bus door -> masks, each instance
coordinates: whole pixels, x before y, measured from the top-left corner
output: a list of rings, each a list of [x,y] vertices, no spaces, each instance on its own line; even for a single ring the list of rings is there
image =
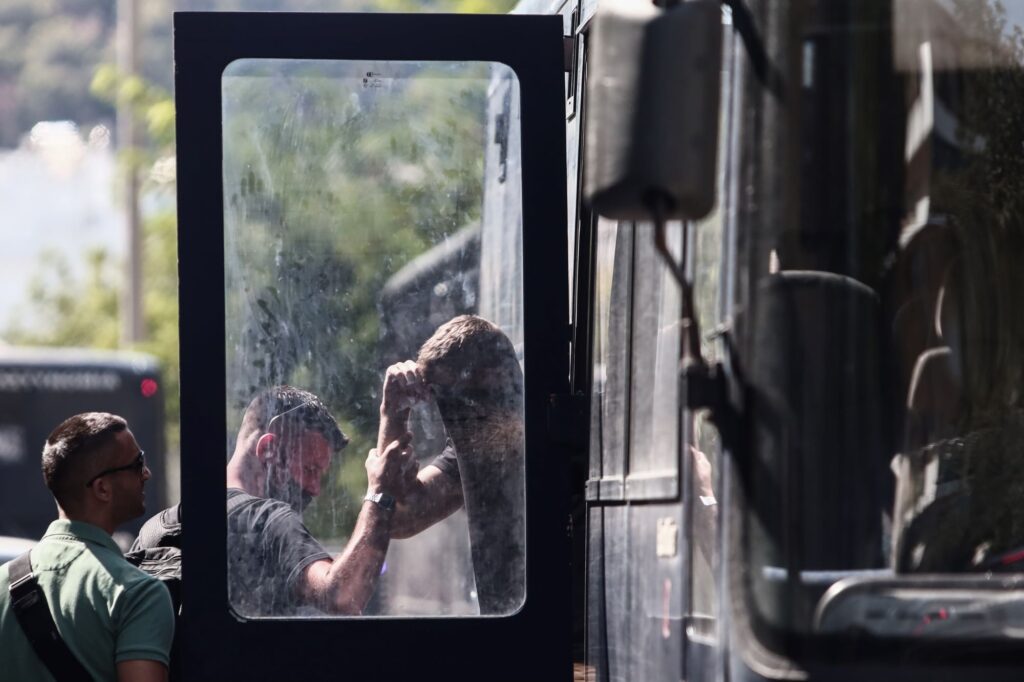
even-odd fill
[[[183,679],[301,679],[313,674],[391,680],[443,675],[446,680],[564,679],[570,675],[570,573],[566,452],[551,434],[564,430],[548,415],[568,386],[566,195],[562,25],[558,16],[347,15],[177,13],[175,20],[181,291],[182,481],[185,521]],[[236,441],[252,399],[284,384],[315,393],[345,434],[347,447],[334,449],[326,475],[302,489],[307,495],[292,505],[309,535],[333,558],[347,545],[364,500],[367,452],[376,445],[383,374],[390,363],[414,359],[435,330],[463,314],[481,317],[497,326],[519,368],[444,397],[439,389],[411,409],[410,427],[420,470],[432,468],[453,448],[464,503],[453,515],[408,539],[394,539],[379,576],[357,577],[377,583],[360,616],[339,616],[285,589],[273,594],[270,565],[255,561],[229,532],[225,514],[226,461],[246,445]],[[448,399],[470,409],[484,404],[498,386],[507,398],[504,410],[472,412],[478,427],[452,422]],[[228,561],[247,562],[254,589],[244,593],[229,589]],[[502,202],[485,202],[485,187],[499,188]]]

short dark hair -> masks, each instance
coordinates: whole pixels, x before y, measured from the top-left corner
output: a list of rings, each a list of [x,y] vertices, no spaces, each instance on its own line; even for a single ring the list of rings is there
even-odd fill
[[[287,385],[278,385],[262,391],[255,396],[246,409],[243,418],[243,425],[266,432],[269,428],[271,421],[279,417],[286,423],[301,426],[306,429],[315,431],[323,435],[336,451],[345,447],[349,441],[324,403],[314,394],[308,391]]]
[[[522,373],[514,346],[506,334],[497,326],[484,318],[474,315],[460,315],[441,325],[419,350],[417,361],[427,383],[436,385],[457,383],[470,372],[485,371],[493,380],[488,382],[487,390],[493,394],[487,400],[494,405],[510,405],[509,400],[520,401],[522,393]]]
[[[122,417],[104,412],[91,412],[75,415],[65,420],[50,433],[43,448],[41,461],[43,477],[46,485],[63,509],[80,496],[81,482],[96,454],[112,443],[117,434],[127,430],[127,423]]]
[[[429,376],[433,369],[441,366],[452,367],[465,367],[471,365],[490,367],[497,367],[513,362],[517,363],[515,349],[511,341],[500,328],[484,318],[474,315],[460,315],[441,325],[423,345],[419,350],[417,361],[425,370]]]

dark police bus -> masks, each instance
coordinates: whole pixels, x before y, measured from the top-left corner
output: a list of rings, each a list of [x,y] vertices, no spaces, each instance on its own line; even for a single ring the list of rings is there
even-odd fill
[[[38,539],[57,515],[53,500],[42,481],[40,457],[46,438],[53,428],[67,417],[86,411],[106,411],[124,416],[146,454],[147,464],[153,472],[154,480],[147,488],[147,509],[161,509],[166,504],[165,427],[160,371],[156,359],[146,354],[75,349],[0,346],[0,535]],[[121,529],[128,540],[141,524],[140,520]]]
[[[509,16],[179,14],[176,19],[182,334],[182,443],[183,495],[195,523],[185,536],[185,600],[183,668],[186,679],[285,679],[327,674],[378,679],[664,681],[1019,679],[1024,668],[1024,272],[1024,12],[1019,2],[940,0],[691,0],[526,0]],[[467,311],[493,320],[512,339],[524,371],[526,563],[522,604],[508,612],[480,610],[463,511],[414,538],[393,542],[372,608],[362,618],[241,616],[227,598],[223,460],[209,450],[231,442],[246,396],[267,383],[296,382],[325,397],[358,447],[372,443],[381,371],[392,360],[408,358],[439,323]],[[345,473],[366,451],[345,454],[334,486],[306,512],[314,533],[344,541],[353,515]],[[438,446],[437,414],[416,415],[423,466]]]

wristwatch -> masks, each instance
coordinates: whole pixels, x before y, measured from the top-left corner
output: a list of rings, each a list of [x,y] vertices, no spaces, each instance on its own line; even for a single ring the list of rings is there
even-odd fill
[[[374,503],[389,514],[393,512],[395,508],[396,502],[395,498],[391,495],[383,492],[373,493],[368,492],[363,499]]]

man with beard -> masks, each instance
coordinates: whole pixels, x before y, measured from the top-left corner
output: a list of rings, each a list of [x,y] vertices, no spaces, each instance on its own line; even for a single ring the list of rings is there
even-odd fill
[[[371,451],[366,461],[368,489],[348,544],[338,556],[331,557],[305,527],[301,514],[306,505],[321,492],[321,480],[330,465],[332,454],[344,448],[348,441],[322,402],[310,392],[282,385],[257,395],[244,412],[234,454],[227,466],[229,558],[229,599],[241,616],[290,616],[309,606],[324,612],[349,615],[359,614],[374,591],[389,544],[389,526],[404,467],[412,460],[408,433],[399,434],[378,451]]]
[[[497,326],[478,316],[462,315],[443,324],[422,346],[415,361],[398,362],[387,370],[383,390],[378,448],[407,432],[411,406],[433,395],[447,431],[448,443],[443,453],[418,473],[413,483],[403,486],[391,527],[391,538],[410,537],[466,506],[473,564],[481,615],[513,613],[523,602],[525,593],[525,472],[523,414],[523,377],[512,342]]]
[[[289,386],[276,386],[257,395],[245,410],[233,454],[227,465],[228,575],[229,600],[238,614],[248,617],[284,616],[320,613],[359,615],[374,591],[388,547],[395,498],[412,462],[409,433],[400,433],[379,450],[371,450],[366,461],[368,489],[346,548],[333,558],[305,527],[301,514],[310,501],[321,493],[321,480],[329,468],[333,454],[340,452],[348,441],[325,406],[313,393]],[[157,515],[144,526],[134,549],[165,545],[172,541],[164,515]]]

